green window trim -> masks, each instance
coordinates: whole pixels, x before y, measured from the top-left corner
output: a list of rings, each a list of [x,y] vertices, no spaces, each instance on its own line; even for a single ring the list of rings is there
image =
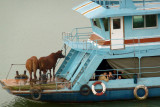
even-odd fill
[[[99,28],[101,28],[100,21],[100,19],[96,18],[94,19],[92,19],[93,25]]]
[[[158,15],[140,15],[138,16],[133,16],[132,19],[133,25],[133,29],[148,28],[154,28],[158,26]]]
[[[103,24],[105,31],[109,31],[109,18],[102,18]]]

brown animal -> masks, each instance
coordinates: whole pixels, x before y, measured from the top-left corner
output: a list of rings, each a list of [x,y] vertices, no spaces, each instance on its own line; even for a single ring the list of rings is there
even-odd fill
[[[55,53],[51,53],[49,56],[43,57],[40,58],[39,61],[40,77],[41,77],[41,72],[42,70],[44,74],[46,74],[48,69],[50,72],[50,79],[52,77],[51,74],[51,70],[53,67],[53,80],[54,78],[54,74],[56,65],[58,58],[62,58],[66,57],[62,54],[62,50],[59,51]]]
[[[38,68],[39,63],[38,65],[38,60],[36,56],[33,56],[27,60],[26,63],[26,68],[29,72],[30,76],[30,82],[32,79],[32,72],[34,72],[34,79],[36,80],[37,79],[36,72],[39,67]]]

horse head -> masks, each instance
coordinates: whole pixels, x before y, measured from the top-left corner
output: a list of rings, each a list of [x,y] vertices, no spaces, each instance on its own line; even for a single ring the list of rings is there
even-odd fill
[[[63,50],[58,50],[60,51],[56,52],[58,58],[64,58],[65,57],[62,53]]]

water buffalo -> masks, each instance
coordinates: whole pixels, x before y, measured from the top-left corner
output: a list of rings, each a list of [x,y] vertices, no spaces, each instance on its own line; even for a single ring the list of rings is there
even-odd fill
[[[34,79],[36,80],[37,79],[36,72],[39,67],[37,66],[39,66],[37,57],[35,56],[33,56],[27,60],[26,63],[26,68],[29,72],[30,76],[30,82],[32,79],[32,72],[34,72]]]
[[[52,77],[51,74],[51,70],[53,67],[53,77],[54,79],[54,74],[56,65],[58,58],[62,58],[66,57],[62,54],[62,50],[59,51],[55,53],[51,53],[49,56],[43,57],[40,58],[39,61],[40,77],[41,77],[41,72],[42,70],[44,74],[46,74],[48,69],[50,72],[50,79]]]

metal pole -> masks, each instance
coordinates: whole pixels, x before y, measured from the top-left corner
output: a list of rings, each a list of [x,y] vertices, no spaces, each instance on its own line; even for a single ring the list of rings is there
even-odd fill
[[[76,42],[78,42],[78,37],[77,33],[78,31],[76,27]]]
[[[105,0],[103,0],[103,5],[105,8]]]
[[[8,73],[6,77],[6,81],[8,78],[8,76],[10,72],[13,65],[12,63]]]
[[[87,49],[87,40],[86,42],[86,51]]]
[[[66,57],[66,44],[64,44],[65,54]]]
[[[141,57],[139,57],[139,78],[141,78]]]
[[[117,79],[119,79],[118,76],[119,74],[118,73],[119,71],[117,69]]]

